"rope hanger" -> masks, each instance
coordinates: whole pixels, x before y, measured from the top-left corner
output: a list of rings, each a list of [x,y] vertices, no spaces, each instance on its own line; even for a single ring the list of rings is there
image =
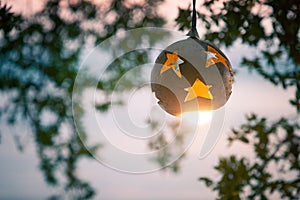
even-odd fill
[[[192,29],[187,33],[187,37],[188,36],[196,38],[199,38],[198,32],[196,26],[197,17],[196,14],[197,16],[196,7],[196,0],[193,0],[193,4],[192,17]]]

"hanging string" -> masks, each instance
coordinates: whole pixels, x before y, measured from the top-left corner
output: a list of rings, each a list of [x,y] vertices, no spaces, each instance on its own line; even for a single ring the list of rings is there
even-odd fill
[[[198,32],[196,26],[197,17],[196,6],[196,0],[193,0],[193,4],[192,17],[192,29],[187,33],[187,37],[188,36],[196,38],[199,38]]]

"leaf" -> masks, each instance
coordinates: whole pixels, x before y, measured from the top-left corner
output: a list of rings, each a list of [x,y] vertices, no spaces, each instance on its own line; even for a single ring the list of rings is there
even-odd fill
[[[244,143],[249,143],[249,140],[245,137],[243,136],[238,139]]]
[[[204,182],[207,187],[211,187],[213,185],[213,181],[211,179],[204,177],[202,177],[197,180]]]
[[[107,112],[111,105],[111,102],[104,102],[106,103],[96,105],[96,109],[102,112]]]

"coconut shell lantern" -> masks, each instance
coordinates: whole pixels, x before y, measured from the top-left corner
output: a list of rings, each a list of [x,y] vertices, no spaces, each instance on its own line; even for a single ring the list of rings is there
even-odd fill
[[[233,76],[233,71],[230,62],[223,52],[214,45],[208,42],[200,40],[196,28],[196,19],[195,0],[193,2],[192,30],[186,35],[190,36],[186,39],[173,43],[160,53],[155,62],[155,64],[151,74],[151,84],[152,90],[158,100],[158,104],[168,113],[177,116],[185,112],[207,110],[214,110],[223,106],[228,100],[232,92]]]
[[[185,112],[201,110],[212,110],[220,108],[226,103],[230,96],[232,91],[233,77],[233,73],[231,65],[227,58],[218,48],[211,44],[200,40],[194,37],[190,37],[186,39],[176,42],[172,44],[162,51],[156,60],[151,76],[151,84],[152,90],[158,100],[158,104],[167,112],[173,115],[177,116]]]

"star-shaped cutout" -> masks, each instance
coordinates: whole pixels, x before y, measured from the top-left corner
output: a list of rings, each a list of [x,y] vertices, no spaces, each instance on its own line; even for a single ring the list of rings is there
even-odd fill
[[[206,85],[201,81],[198,79],[196,79],[196,80],[192,86],[193,87],[186,88],[185,90],[189,92],[185,98],[184,102],[190,101],[198,97],[201,97],[212,100],[213,98],[212,94],[210,93],[209,89],[212,86]]]
[[[214,48],[209,45],[208,46],[208,50],[206,51],[207,55],[206,68],[208,68],[213,65],[220,62],[230,71],[230,67],[228,66],[227,59],[223,56]]]
[[[172,53],[166,53],[167,60],[165,62],[163,66],[160,71],[160,75],[161,74],[168,70],[169,69],[173,69],[173,70],[176,74],[177,76],[181,78],[182,75],[181,74],[179,66],[181,64],[185,62],[179,58],[177,51],[176,51]]]

